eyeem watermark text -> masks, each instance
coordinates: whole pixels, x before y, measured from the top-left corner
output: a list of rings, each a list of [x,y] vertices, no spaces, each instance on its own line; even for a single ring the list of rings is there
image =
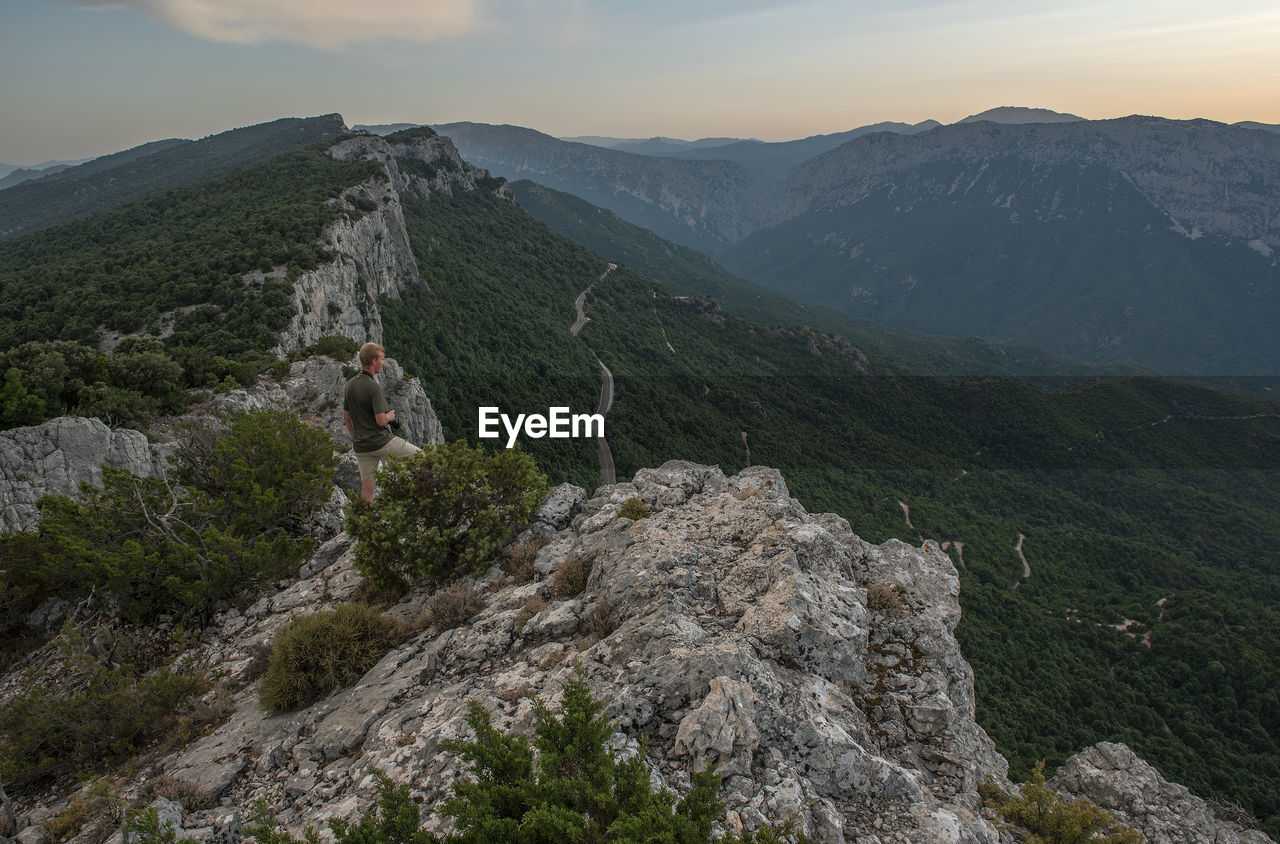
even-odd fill
[[[513,419],[495,406],[481,406],[479,410],[479,438],[500,438],[501,432],[497,429],[500,422],[507,435],[506,448],[513,448],[520,433],[530,438],[536,439],[544,437],[557,438],[604,437],[604,416],[600,414],[570,414],[568,407],[550,407],[546,416],[539,414],[519,414]]]

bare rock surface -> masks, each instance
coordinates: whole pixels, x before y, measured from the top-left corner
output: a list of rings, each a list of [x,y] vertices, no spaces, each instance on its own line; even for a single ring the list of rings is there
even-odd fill
[[[39,518],[35,502],[43,494],[79,496],[81,482],[102,486],[102,465],[144,476],[155,475],[161,467],[144,434],[130,429],[112,429],[96,418],[60,417],[36,426],[19,427],[0,432],[0,531],[13,532],[34,528]]]
[[[296,712],[269,716],[259,706],[256,679],[265,647],[292,618],[354,600],[362,592],[353,540],[342,533],[322,545],[293,582],[285,582],[244,611],[227,610],[179,660],[205,665],[223,679],[230,719],[182,749],[139,766],[121,787],[122,799],[143,799],[148,782],[164,781],[191,806],[161,806],[178,820],[176,833],[203,842],[234,842],[259,800],[297,836],[335,816],[353,820],[377,802],[372,768],[410,785],[414,799],[429,809],[447,797],[465,765],[439,743],[468,735],[467,701],[479,700],[500,730],[529,734],[534,726],[533,694],[557,707],[566,681],[579,669],[617,727],[609,747],[623,757],[644,750],[652,783],[687,792],[692,772],[713,761],[724,778],[725,830],[752,829],[793,819],[816,841],[885,844],[892,841],[986,844],[1012,840],[981,813],[978,784],[987,777],[1009,790],[1006,762],[974,719],[974,678],[953,634],[960,615],[957,570],[934,542],[867,544],[838,515],[806,513],[777,471],[757,466],[728,478],[716,467],[673,461],[592,494],[566,484],[550,493],[536,517],[551,540],[538,551],[531,582],[516,582],[497,569],[473,584],[483,606],[460,628],[423,627],[427,593],[417,589],[387,611],[415,632],[381,659],[360,681]],[[1267,837],[1223,824],[1182,787],[1169,784],[1122,745],[1099,745],[1072,759],[1050,783],[1068,796],[1085,796],[1147,832],[1150,841],[1261,844]],[[65,808],[70,794],[15,810],[19,836],[42,841],[39,823]],[[550,589],[560,566],[582,562],[591,568],[582,593],[564,599]],[[639,521],[617,515],[629,498],[640,498],[651,512]],[[12,695],[22,682],[15,673],[0,687],[0,696]],[[428,827],[444,832],[449,822],[424,811]]]
[[[534,582],[519,584],[491,576],[479,582],[487,606],[461,629],[428,628],[386,655],[359,683],[303,710],[270,718],[259,710],[253,685],[239,692],[230,722],[161,763],[166,776],[189,782],[204,799],[246,810],[261,798],[297,831],[331,816],[354,817],[374,799],[370,767],[411,785],[428,806],[446,797],[463,764],[437,747],[442,740],[467,735],[466,701],[479,699],[500,729],[532,730],[532,693],[555,703],[577,664],[619,728],[611,743],[622,755],[638,752],[643,734],[652,778],[685,792],[693,770],[714,761],[724,775],[729,827],[750,828],[795,817],[819,841],[892,840],[895,832],[912,841],[997,842],[999,833],[979,815],[978,784],[985,775],[1006,783],[1006,763],[974,720],[973,680],[952,633],[959,618],[957,573],[946,555],[931,545],[921,550],[895,541],[877,547],[860,540],[839,516],[807,514],[776,471],[758,466],[729,479],[715,468],[674,461],[586,496],[562,487],[544,505],[547,526],[564,524],[539,554]],[[296,583],[208,631],[200,659],[234,677],[248,665],[251,650],[294,614],[332,605],[353,593],[359,577],[351,569],[351,543],[343,535],[324,548]],[[585,591],[563,601],[549,590],[555,569],[571,558],[591,564]],[[867,608],[867,587],[882,580],[900,584],[901,610],[886,614]],[[652,514],[637,521],[616,515],[621,504],[634,495],[647,503]],[[535,595],[548,605],[519,627],[516,614]],[[392,611],[405,620],[420,614],[423,596],[415,596]]]
[[[1184,786],[1166,781],[1158,772],[1123,744],[1101,742],[1070,758],[1047,784],[1065,797],[1086,799],[1143,833],[1148,844],[1267,844],[1274,841],[1262,831],[1244,829],[1235,823],[1218,818],[1208,803],[1194,795]]]

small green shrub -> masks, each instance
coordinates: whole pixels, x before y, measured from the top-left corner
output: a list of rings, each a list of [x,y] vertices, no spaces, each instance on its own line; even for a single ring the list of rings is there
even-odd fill
[[[195,844],[195,840],[189,837],[177,838],[176,832],[171,821],[167,820],[161,823],[157,810],[152,806],[130,809],[126,814],[122,828],[126,841],[136,844]]]
[[[1020,828],[1030,834],[1025,844],[1138,844],[1146,839],[1141,833],[1120,823],[1109,813],[1086,801],[1066,802],[1044,784],[1044,761],[1036,763],[1032,782],[1023,784],[1019,795],[1009,795],[990,785],[983,789],[985,803],[994,809],[1005,824]]]
[[[453,444],[427,449],[411,459],[385,461],[378,473],[379,496],[372,505],[357,499],[348,505],[345,523],[347,532],[358,540],[354,562],[365,577],[381,588],[403,585],[407,578],[440,581],[463,571],[481,574],[496,557],[502,541],[517,526],[525,522],[546,493],[546,480],[528,454],[508,449],[490,455],[459,440]]]
[[[311,703],[333,691],[357,681],[401,639],[401,629],[394,620],[364,605],[344,603],[335,610],[296,617],[276,638],[267,671],[260,681],[259,702],[268,711],[275,714],[289,711]]]
[[[301,525],[331,497],[336,460],[332,439],[323,429],[306,424],[295,414],[283,409],[238,412],[227,417],[227,431],[215,434],[201,433],[188,426],[174,458],[178,480],[199,490],[206,499],[202,502],[209,510],[221,516],[231,529],[243,536],[256,536],[282,530],[296,534]]]
[[[572,556],[565,559],[557,569],[552,580],[552,592],[555,597],[565,599],[577,596],[584,590],[592,568],[592,563],[576,556]]]
[[[642,519],[646,517],[650,514],[650,510],[647,504],[639,498],[634,496],[627,499],[620,507],[617,514],[620,517],[636,520]]]
[[[0,780],[15,794],[65,776],[81,776],[118,767],[139,751],[168,735],[174,722],[173,713],[209,687],[208,681],[200,676],[160,670],[142,675],[133,665],[103,666],[84,651],[68,664],[67,672],[82,677],[73,687],[33,684],[0,707]]]

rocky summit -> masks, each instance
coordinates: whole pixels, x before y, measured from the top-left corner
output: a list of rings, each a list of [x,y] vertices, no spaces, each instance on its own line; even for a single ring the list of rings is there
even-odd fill
[[[581,490],[563,486],[549,500],[538,526],[555,537],[537,553],[532,581],[518,584],[497,569],[479,584],[486,606],[463,627],[443,631],[430,626],[386,656],[360,683],[302,711],[270,718],[261,711],[253,684],[243,687],[228,723],[151,771],[191,785],[201,802],[222,802],[244,809],[263,799],[295,830],[334,816],[353,817],[373,802],[373,767],[409,784],[428,806],[445,798],[463,763],[437,745],[466,734],[467,700],[481,701],[500,729],[528,732],[533,724],[532,694],[554,704],[577,665],[617,726],[613,750],[624,755],[638,752],[645,737],[652,780],[686,792],[692,771],[714,761],[724,777],[728,826],[750,828],[795,817],[819,840],[998,841],[996,828],[979,816],[978,784],[986,776],[1005,782],[1006,764],[974,719],[973,678],[952,633],[960,617],[957,574],[947,555],[931,543],[919,549],[894,541],[878,547],[862,542],[839,516],[807,514],[775,470],[754,467],[728,479],[717,468],[673,462],[637,473],[632,483],[602,487],[589,501]],[[254,649],[292,616],[346,600],[359,585],[349,540],[341,535],[322,548],[300,581],[241,613],[231,612],[208,632],[196,657],[233,677],[248,670]],[[558,568],[586,563],[591,570],[581,594],[559,600],[551,589]],[[424,595],[399,604],[392,613],[410,623],[423,612]],[[636,521],[617,513],[634,496],[646,504],[651,514]],[[186,819],[184,828],[213,827],[213,814]],[[880,605],[868,593],[894,597]]]

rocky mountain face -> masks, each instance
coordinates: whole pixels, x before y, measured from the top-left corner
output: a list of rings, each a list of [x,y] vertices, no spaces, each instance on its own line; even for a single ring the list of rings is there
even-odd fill
[[[448,138],[415,136],[402,142],[364,133],[331,146],[329,154],[340,161],[375,160],[383,165],[383,175],[347,189],[338,200],[348,213],[325,228],[320,240],[337,255],[335,259],[303,274],[293,282],[295,315],[289,326],[279,333],[276,353],[282,355],[308,346],[324,335],[341,334],[361,342],[382,340],[382,324],[378,304],[380,297],[399,298],[407,286],[424,286],[406,231],[401,196],[407,193],[428,201],[433,194],[453,195],[455,191],[477,190],[477,181],[488,178],[487,172],[464,161]],[[502,196],[511,197],[509,189],[504,184],[496,188]]]
[[[893,326],[1032,346],[1088,363],[1130,360],[1171,374],[1260,375],[1278,371],[1280,351],[1266,317],[1280,307],[1280,225],[1273,186],[1280,181],[1280,140],[1274,134],[1204,122],[1133,117],[1119,120],[1011,125],[982,122],[949,126],[916,136],[881,134],[859,138],[794,168],[780,215],[786,220],[741,242],[722,260],[742,276],[811,304],[822,304]]]
[[[235,841],[258,800],[296,834],[331,817],[355,818],[376,801],[372,768],[412,786],[414,798],[429,808],[448,796],[463,762],[439,748],[440,741],[467,735],[467,701],[480,701],[499,729],[528,733],[533,722],[532,694],[555,705],[565,682],[579,670],[617,728],[609,744],[621,756],[644,751],[651,780],[685,792],[692,768],[713,761],[724,776],[725,828],[743,829],[793,818],[818,842],[992,842],[1009,840],[980,805],[977,786],[987,778],[1007,788],[1006,763],[974,720],[973,676],[956,643],[959,581],[951,559],[933,543],[868,545],[839,516],[807,514],[775,470],[757,466],[727,478],[715,467],[673,461],[591,494],[567,485],[555,489],[535,516],[535,530],[551,540],[538,551],[529,580],[518,580],[497,569],[473,585],[482,607],[460,627],[444,629],[423,616],[429,596],[416,590],[389,611],[414,632],[354,685],[299,711],[268,717],[258,705],[253,656],[293,617],[350,601],[360,588],[351,539],[339,534],[319,549],[300,577],[243,611],[224,612],[184,657],[221,672],[227,722],[188,746],[123,775],[122,797],[141,795],[148,782],[164,781],[169,795],[152,803],[179,833],[199,841]],[[1069,762],[1059,776],[1064,792],[1109,801],[1154,842],[1262,842],[1268,839],[1218,820],[1182,790],[1164,783],[1122,746],[1104,744]],[[66,794],[11,808],[20,842],[45,841],[38,824],[67,804]],[[551,590],[558,569],[585,564],[591,571],[580,594],[559,597]],[[637,520],[618,515],[628,498],[644,500],[650,514]],[[426,825],[441,832],[447,823],[433,815]]]
[[[526,128],[469,123],[452,123],[433,127],[453,140],[466,159],[509,179],[527,178],[546,186],[572,193],[670,239],[712,252],[738,240],[757,227],[762,210],[757,184],[742,166],[728,161],[687,161],[622,152],[586,144],[566,142]]]
[[[1121,175],[1190,239],[1213,235],[1238,241],[1266,255],[1280,244],[1280,218],[1276,215],[1274,186],[1280,178],[1280,141],[1269,134],[1238,129],[1204,120],[1180,121],[1136,116],[1114,120],[1006,125],[987,122],[954,125],[920,135],[877,134],[860,139],[809,161],[792,172],[784,215],[789,216],[853,204],[883,186],[899,186],[900,202],[922,202],[972,189],[970,182],[981,177],[982,164],[1010,158],[1040,168],[1098,166]],[[965,165],[955,176],[968,178],[959,182],[928,179],[921,170],[947,162]],[[1068,194],[1040,210],[1045,217],[1073,213]],[[1016,198],[1012,184],[992,202]]]

